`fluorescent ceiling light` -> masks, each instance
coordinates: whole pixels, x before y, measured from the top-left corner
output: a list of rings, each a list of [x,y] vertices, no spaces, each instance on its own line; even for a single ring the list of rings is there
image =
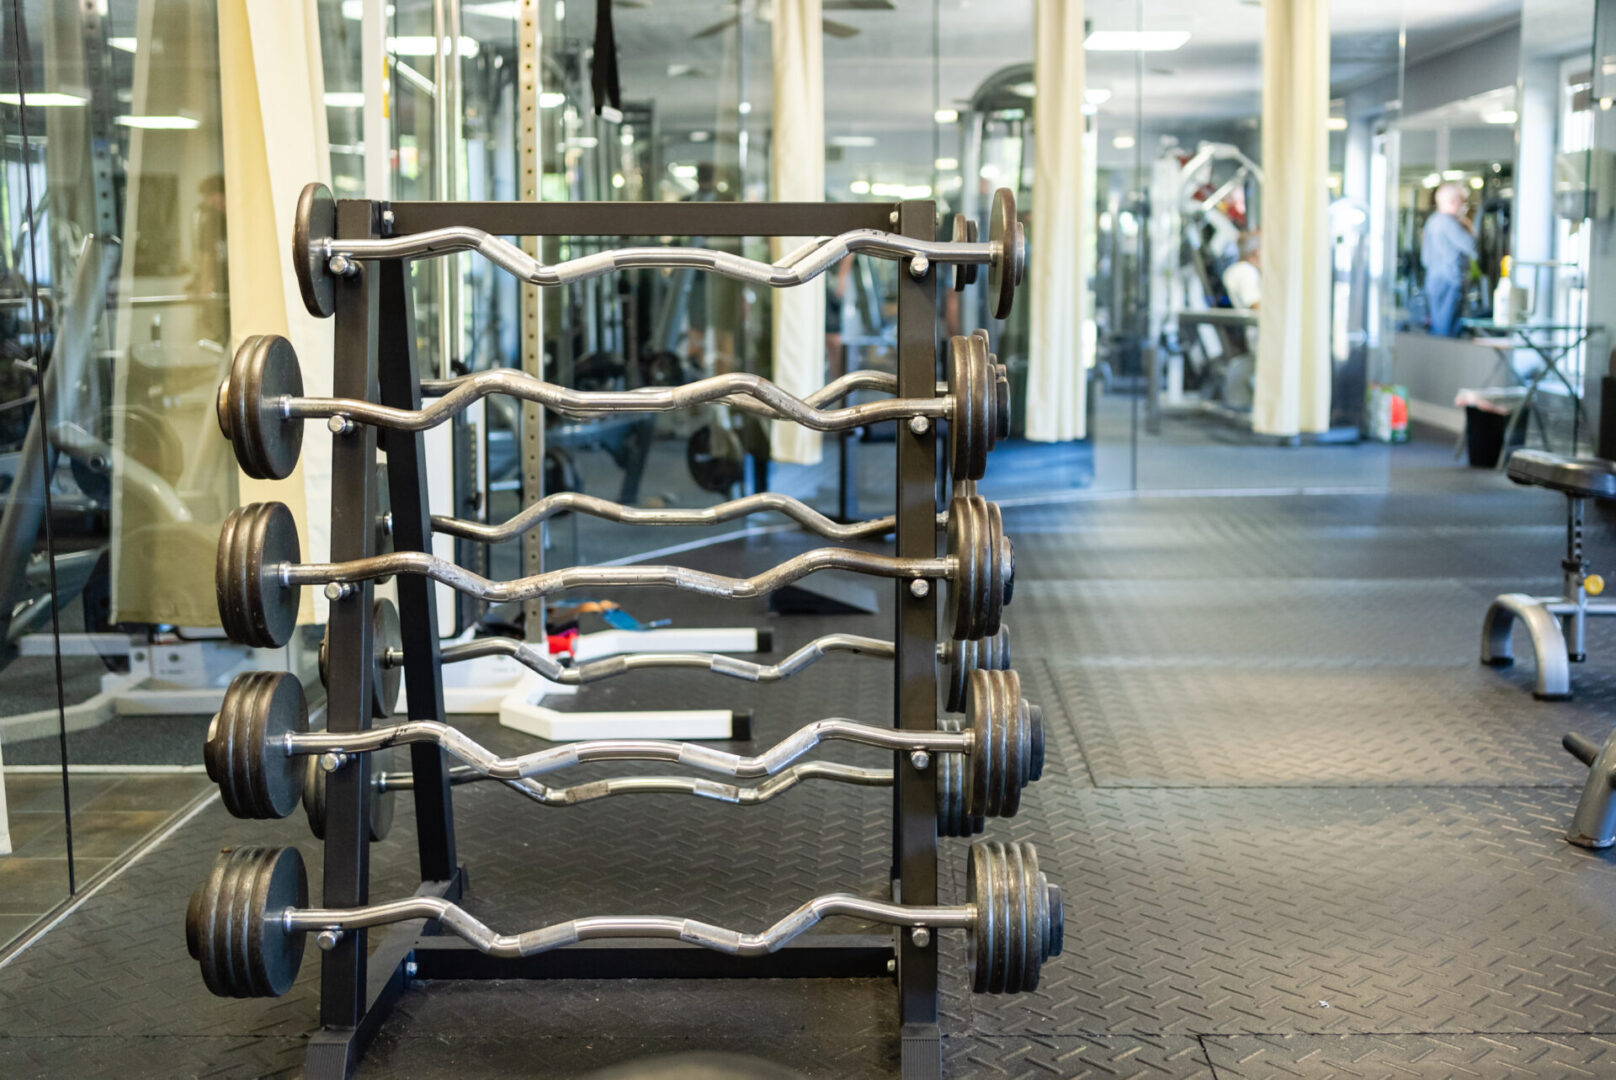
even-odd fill
[[[838,135],[829,137],[828,141],[831,145],[844,148],[865,148],[877,146],[877,140],[874,136],[862,135]]]
[[[1479,177],[1473,177],[1469,180],[1469,184],[1472,189],[1481,190],[1484,186],[1484,179],[1478,176]]]
[[[88,97],[69,93],[55,92],[30,92],[25,95],[14,93],[0,93],[0,104],[11,105],[21,105],[25,100],[28,107],[81,107],[87,104]]]
[[[1461,169],[1449,169],[1441,172],[1441,177],[1443,180],[1454,181],[1464,179],[1466,175],[1465,171]]]
[[[541,108],[554,108],[565,104],[566,100],[566,95],[562,92],[557,92],[553,91],[540,93],[538,101]]]
[[[934,168],[939,171],[949,172],[957,170],[959,166],[958,159],[953,157],[940,157],[935,159],[934,164]]]
[[[1019,96],[1030,99],[1036,97],[1036,83],[1030,80],[1013,84],[1008,87],[1011,92]]]
[[[363,91],[332,92],[324,92],[323,99],[325,106],[333,108],[363,108],[365,97]]]
[[[849,186],[851,193],[859,195],[866,195],[870,193],[871,187],[870,183],[866,180],[853,180]]]
[[[1124,150],[1133,148],[1136,144],[1135,138],[1131,134],[1123,133],[1119,133],[1113,137],[1112,144],[1114,148]]]
[[[1327,119],[1327,129],[1331,131],[1345,131],[1348,125],[1346,117],[1332,116]]]
[[[430,35],[387,37],[387,50],[395,55],[415,57],[430,57],[434,55],[434,37]],[[480,44],[474,39],[464,36],[457,37],[459,55],[464,58],[471,58],[477,55]],[[449,39],[445,37],[443,47],[447,53]]]
[[[521,5],[518,0],[490,0],[490,2],[484,2],[469,4],[463,10],[467,13],[493,18],[516,20],[519,16]]]
[[[1097,105],[1103,104],[1113,96],[1112,89],[1101,87],[1089,87],[1084,90],[1085,101],[1090,104]]]
[[[1443,180],[1439,173],[1431,173],[1424,177],[1422,181],[1422,187],[1428,189],[1433,189],[1439,186]]]
[[[580,148],[591,149],[597,147],[598,143],[597,137],[593,136],[578,136],[568,140],[569,144]]]
[[[1093,31],[1084,42],[1085,48],[1090,51],[1172,51],[1180,48],[1191,38],[1189,31],[1171,30],[1124,31],[1101,31]]]
[[[116,117],[115,122],[121,126],[149,130],[194,130],[200,126],[199,120],[189,117],[177,115],[150,115],[140,116],[126,115]]]
[[[1501,110],[1496,112],[1483,114],[1481,118],[1484,123],[1500,125],[1514,125],[1519,117],[1514,110]]]
[[[362,21],[364,3],[363,0],[343,0],[341,7],[342,15],[349,20]],[[390,18],[395,14],[395,5],[388,4],[385,10],[386,16]]]
[[[982,165],[979,171],[979,175],[982,179],[991,180],[997,179],[1000,175],[1000,169],[994,164],[990,162]]]
[[[957,122],[959,117],[958,109],[948,108],[939,109],[934,112],[934,121],[938,124],[951,124]]]
[[[689,141],[697,143],[701,143],[709,141],[711,137],[710,131],[705,130],[695,130],[690,132],[689,137]]]
[[[681,179],[695,179],[699,170],[695,164],[670,164],[669,169],[670,173],[675,177]]]
[[[107,38],[107,43],[111,48],[128,53],[132,53],[136,52],[137,46],[137,39],[133,37],[116,36]]]
[[[908,185],[893,183],[878,182],[870,184],[870,193],[880,197],[900,199],[921,199],[930,197],[933,192],[930,185]]]

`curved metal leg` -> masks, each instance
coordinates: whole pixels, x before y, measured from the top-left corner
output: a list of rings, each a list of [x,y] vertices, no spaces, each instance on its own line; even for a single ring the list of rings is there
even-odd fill
[[[1571,697],[1569,660],[1565,640],[1557,619],[1539,599],[1520,593],[1498,595],[1488,608],[1483,623],[1481,662],[1490,666],[1509,666],[1513,661],[1511,639],[1514,620],[1518,618],[1525,624],[1533,643],[1537,666],[1534,696],[1540,700],[1567,700]]]
[[[1594,748],[1589,740],[1574,734],[1566,735],[1564,742],[1567,750],[1590,766],[1588,778],[1566,838],[1570,843],[1593,849],[1609,848],[1616,843],[1616,731],[1589,761],[1589,755]]]

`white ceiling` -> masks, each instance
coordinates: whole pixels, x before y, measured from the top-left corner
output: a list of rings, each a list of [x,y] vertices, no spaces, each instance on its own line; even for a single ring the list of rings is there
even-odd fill
[[[936,106],[962,101],[995,70],[1031,60],[1034,0],[894,0],[894,10],[827,10],[826,17],[861,31],[852,38],[825,37],[827,128],[832,133],[876,133],[923,130]],[[1259,0],[1107,0],[1087,5],[1095,29],[1186,29],[1193,35],[1177,52],[1144,54],[1088,53],[1089,84],[1113,90],[1113,99],[1101,112],[1130,123],[1136,115],[1208,120],[1254,115],[1259,105],[1264,13]],[[639,6],[617,6],[616,26],[624,91],[628,97],[655,99],[665,126],[711,126],[750,75],[744,94],[759,107],[771,98],[767,57],[771,24],[758,16],[759,0],[742,0],[742,27],[692,41],[692,34],[737,13],[734,0],[638,0]],[[1522,0],[1340,0],[1332,4],[1333,82],[1356,83],[1397,69],[1400,33],[1406,28],[1409,55],[1416,58],[1489,32],[1520,17]],[[587,40],[593,34],[593,5],[575,0],[568,9],[567,30]],[[703,78],[669,78],[669,64],[688,64],[705,73]],[[742,71],[742,52],[754,60]]]

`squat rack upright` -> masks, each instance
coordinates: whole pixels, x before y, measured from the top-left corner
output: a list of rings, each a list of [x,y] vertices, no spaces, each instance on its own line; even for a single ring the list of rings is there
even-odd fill
[[[407,923],[390,930],[371,953],[364,929],[345,934],[321,955],[321,1028],[310,1037],[306,1065],[311,1080],[347,1077],[410,979],[721,978],[883,977],[896,972],[904,1077],[937,1077],[941,1074],[937,942],[917,943],[911,934],[810,935],[767,957],[741,958],[676,943],[600,941],[523,958],[497,958]],[[884,203],[476,203],[337,200],[330,235],[339,240],[373,239],[455,226],[469,226],[496,236],[675,236],[754,237],[834,235],[856,229],[890,230],[923,242],[936,237],[936,206],[930,200]],[[408,259],[380,257],[331,276],[335,319],[334,394],[406,409],[421,408]],[[331,560],[342,561],[376,555],[377,451],[386,450],[395,551],[431,551],[423,434],[358,425],[337,433],[332,449]],[[370,903],[370,754],[327,777],[323,904],[330,909]],[[931,731],[936,727],[938,615],[936,592],[894,582],[894,714],[898,727]],[[336,733],[371,727],[372,585],[367,580],[334,596],[330,606],[327,726]],[[895,898],[912,905],[937,904],[936,770],[923,768],[895,753],[892,878]],[[459,900],[468,874],[458,860],[449,772],[443,750],[431,743],[411,745],[422,895]],[[919,432],[900,426],[896,455],[896,556],[929,559],[937,555],[938,470],[936,425]],[[445,722],[434,583],[419,575],[399,575],[397,585],[409,718]],[[937,264],[911,268],[907,259],[898,284],[898,397],[931,398],[937,396]],[[299,209],[300,250],[309,238],[309,212]]]

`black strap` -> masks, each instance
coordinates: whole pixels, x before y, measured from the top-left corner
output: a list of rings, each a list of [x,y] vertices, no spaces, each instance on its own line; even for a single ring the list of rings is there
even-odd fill
[[[596,0],[596,29],[591,67],[591,78],[596,116],[600,115],[606,105],[621,113],[621,90],[613,20],[612,0]]]

